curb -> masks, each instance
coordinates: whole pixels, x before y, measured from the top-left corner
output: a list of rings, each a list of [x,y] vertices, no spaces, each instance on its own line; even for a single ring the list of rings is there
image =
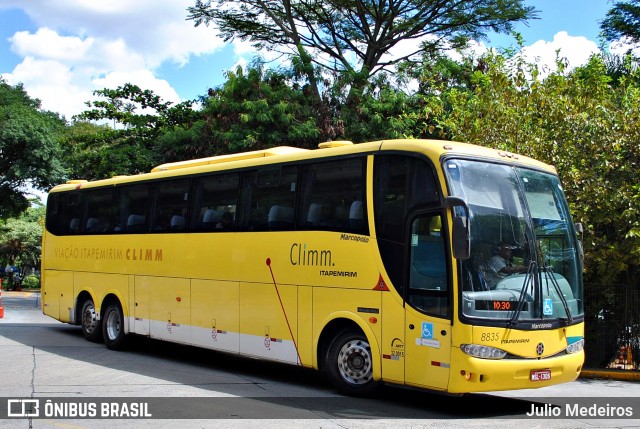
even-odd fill
[[[624,381],[640,381],[640,371],[630,370],[582,370],[579,377],[587,379],[602,379]]]
[[[41,294],[41,290],[39,289],[24,289],[20,291],[4,290],[3,288],[2,293],[3,295],[8,296],[28,297],[37,294]]]

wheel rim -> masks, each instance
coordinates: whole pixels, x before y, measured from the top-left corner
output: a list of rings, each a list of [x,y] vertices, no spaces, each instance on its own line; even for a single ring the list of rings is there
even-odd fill
[[[369,344],[365,340],[355,339],[344,344],[338,355],[338,368],[341,375],[347,382],[358,385],[364,384],[368,382],[372,379],[372,362]]]
[[[82,318],[82,322],[84,330],[88,334],[92,334],[96,330],[97,326],[97,318],[96,314],[95,307],[92,302],[88,302],[84,307]]]
[[[118,311],[114,309],[109,312],[105,321],[106,325],[106,331],[107,335],[110,340],[115,340],[118,336],[121,329],[119,313]]]

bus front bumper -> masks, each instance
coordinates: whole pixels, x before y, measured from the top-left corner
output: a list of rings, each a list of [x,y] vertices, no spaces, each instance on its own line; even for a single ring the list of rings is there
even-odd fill
[[[450,379],[448,391],[452,393],[465,393],[538,388],[573,381],[579,376],[584,360],[584,351],[572,354],[564,354],[553,357],[540,359],[507,359],[495,360],[475,358],[465,354],[458,348],[453,348],[452,353]]]

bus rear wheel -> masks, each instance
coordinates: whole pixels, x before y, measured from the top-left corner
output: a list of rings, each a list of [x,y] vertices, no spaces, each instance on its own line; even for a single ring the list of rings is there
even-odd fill
[[[123,350],[125,347],[125,341],[126,337],[124,329],[124,317],[122,309],[118,302],[109,302],[106,306],[102,319],[102,332],[105,345],[112,350]]]
[[[101,326],[100,321],[97,316],[97,314],[93,300],[88,299],[82,304],[81,317],[82,332],[85,339],[92,342],[99,342],[102,338]]]
[[[373,380],[373,359],[370,346],[364,334],[355,330],[348,330],[338,334],[329,347],[326,357],[325,366],[326,372],[333,386],[343,393],[356,396],[363,396],[370,395],[378,388],[379,384]]]

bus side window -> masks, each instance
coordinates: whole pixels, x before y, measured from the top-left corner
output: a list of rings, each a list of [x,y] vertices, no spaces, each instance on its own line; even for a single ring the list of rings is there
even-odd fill
[[[48,231],[55,235],[64,235],[66,231],[66,225],[65,227],[66,220],[64,216],[63,204],[66,194],[56,193],[50,193],[47,199],[46,228]]]
[[[196,179],[194,189],[194,194],[191,219],[191,229],[198,231],[218,232],[235,231],[238,218],[237,213],[240,173],[221,173],[213,175],[200,177]]]
[[[356,158],[338,161],[327,161],[303,165],[301,185],[302,189],[299,205],[298,224],[298,229],[313,230],[325,230],[343,232],[351,232],[361,234],[368,234],[368,229],[365,191],[365,167],[364,158]]]
[[[119,211],[117,222],[113,229],[116,232],[138,233],[147,232],[149,191],[149,186],[146,184],[136,184],[132,185],[125,185],[119,188],[117,194],[118,209]]]
[[[152,187],[153,191],[153,211],[151,221],[151,232],[181,232],[186,230],[187,225],[186,218],[188,206],[188,200],[190,181],[186,179],[176,181],[155,183]]]
[[[85,233],[90,234],[103,234],[111,231],[114,223],[113,212],[113,192],[111,188],[86,191],[85,195],[87,208],[86,212]]]
[[[67,234],[73,235],[81,233],[81,225],[83,213],[83,194],[78,192],[67,193],[66,197],[64,210],[65,218],[68,222],[65,226]]]
[[[410,263],[408,300],[410,304],[426,313],[445,317],[449,314],[448,291],[447,262],[444,239],[441,229],[441,216],[420,216],[413,221],[411,230],[410,247]]]
[[[80,231],[80,225],[82,213],[81,196],[79,192],[67,192],[56,194],[50,194],[48,201],[48,206],[47,228],[53,233],[57,235],[65,235],[78,234]]]
[[[253,172],[246,172],[243,178],[243,190],[242,201],[247,204],[244,209],[243,229],[251,231],[294,230],[294,207],[297,189],[298,166],[275,166]]]

